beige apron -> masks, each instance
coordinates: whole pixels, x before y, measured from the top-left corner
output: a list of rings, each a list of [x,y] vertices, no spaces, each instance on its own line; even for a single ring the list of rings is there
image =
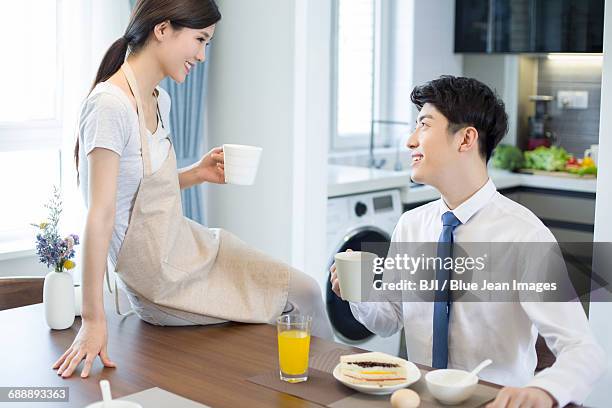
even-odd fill
[[[183,216],[179,182],[175,152],[172,144],[167,158],[158,171],[152,173],[149,147],[139,89],[131,68],[126,61],[121,67],[136,100],[143,162],[143,177],[137,192],[125,238],[119,252],[115,270],[125,285],[136,293],[174,315],[193,320],[194,316],[209,317],[225,320],[259,323],[271,322],[281,314],[287,301],[290,267],[250,247],[225,230],[207,228]]]

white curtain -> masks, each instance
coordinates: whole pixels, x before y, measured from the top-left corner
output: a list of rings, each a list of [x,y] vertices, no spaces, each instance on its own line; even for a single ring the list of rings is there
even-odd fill
[[[76,173],[73,154],[80,107],[90,88],[103,55],[111,44],[123,34],[128,23],[130,10],[129,0],[61,0],[61,24],[63,28],[61,49],[63,50],[62,128],[62,180],[64,207],[61,231],[83,233],[86,214],[84,203],[76,182]],[[77,271],[81,270],[82,247],[76,254]],[[80,281],[80,276],[75,276],[75,281]]]

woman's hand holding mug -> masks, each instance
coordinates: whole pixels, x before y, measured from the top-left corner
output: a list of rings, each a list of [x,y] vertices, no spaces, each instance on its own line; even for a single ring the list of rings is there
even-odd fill
[[[224,155],[222,147],[216,147],[211,150],[198,162],[197,167],[199,173],[199,177],[202,182],[208,182],[220,184],[224,184],[225,180]]]

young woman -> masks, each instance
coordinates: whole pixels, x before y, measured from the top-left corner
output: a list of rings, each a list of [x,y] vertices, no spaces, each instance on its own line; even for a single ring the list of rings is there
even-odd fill
[[[83,294],[82,325],[73,343],[53,366],[63,378],[70,377],[81,361],[86,360],[80,377],[88,376],[97,355],[106,367],[115,367],[107,352],[107,335],[103,296],[103,284],[108,256],[129,299],[133,309],[141,319],[155,325],[188,325],[235,321],[260,323],[271,322],[283,312],[296,311],[313,316],[313,335],[332,338],[331,328],[324,309],[320,289],[314,279],[249,247],[227,231],[207,228],[184,217],[181,208],[180,190],[203,182],[224,183],[224,161],[221,147],[211,150],[198,162],[187,168],[177,170],[176,159],[168,129],[170,104],[169,95],[156,85],[167,76],[182,84],[194,65],[205,60],[205,50],[221,17],[214,0],[140,0],[134,8],[125,34],[112,45],[103,58],[91,91],[82,107],[75,155],[81,188],[88,210],[83,242]]]

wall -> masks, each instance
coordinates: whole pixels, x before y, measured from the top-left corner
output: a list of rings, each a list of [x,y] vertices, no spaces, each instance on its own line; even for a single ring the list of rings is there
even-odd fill
[[[463,75],[463,56],[459,54],[454,54],[454,22],[455,4],[446,0],[429,0],[427,1],[414,1],[414,12],[412,19],[414,26],[413,47],[413,73],[412,80],[413,86],[422,84],[443,74],[454,75]],[[416,121],[416,109],[412,108],[411,122]]]
[[[331,131],[331,11],[328,0],[296,0],[295,46],[294,113],[293,135],[294,139],[293,163],[292,254],[292,265],[312,275],[323,287],[327,280],[327,248],[325,238],[327,227],[327,166],[328,148]]]
[[[601,61],[594,59],[574,59],[552,60],[545,57],[537,58],[526,56],[493,54],[495,55],[467,54],[463,56],[463,75],[478,79],[497,91],[504,101],[509,118],[509,133],[501,143],[516,144],[526,148],[528,129],[528,117],[534,114],[534,103],[529,100],[530,95],[547,95],[556,96],[559,90],[585,90],[589,92],[588,109],[561,109],[557,107],[557,100],[552,101],[549,107],[549,113],[552,117],[551,128],[558,139],[558,143],[574,155],[582,156],[585,149],[598,142],[599,132],[599,117],[601,94]]]
[[[388,117],[398,121],[411,121],[412,104],[410,100],[410,94],[414,86],[413,74],[414,72],[414,59],[413,59],[415,48],[414,37],[415,39],[414,24],[416,2],[412,1],[392,0],[390,25],[392,26],[392,43],[394,48],[388,72],[390,85],[389,89],[393,90],[389,100],[389,108],[390,112]]]
[[[223,17],[216,30],[214,48],[211,52],[208,103],[208,142],[211,146],[232,143],[263,146],[263,152],[255,186],[250,187],[227,185],[209,187],[207,193],[207,221],[210,226],[220,226],[234,232],[247,242],[286,261],[290,261],[291,249],[291,228],[287,221],[291,219],[292,198],[293,104],[294,3],[281,0],[220,0],[218,4]]]
[[[223,18],[216,31],[214,48],[211,52],[207,122],[210,146],[232,143],[252,144],[264,147],[255,186],[213,185],[206,188],[207,220],[210,226],[220,226],[236,234],[246,242],[286,262],[315,273],[324,268],[325,260],[326,167],[329,138],[329,101],[330,11],[329,2],[322,0],[300,0],[291,2],[283,0],[220,0],[219,5]]]
[[[604,49],[599,132],[599,143],[600,147],[596,205],[594,238],[595,242],[605,242],[608,246],[612,241],[612,214],[610,210],[612,202],[612,118],[609,113],[612,109],[612,1],[606,0],[604,23]],[[591,301],[589,317],[592,329],[596,337],[607,353],[608,370],[605,376],[597,385],[595,390],[585,405],[597,407],[606,407],[610,405],[610,388],[612,384],[612,326],[609,321],[612,314],[612,299],[610,299],[610,292],[599,293],[607,298],[607,302]],[[606,265],[606,271],[610,277],[610,269],[608,265],[612,265],[612,253],[608,251],[595,253],[594,265]],[[592,299],[597,297],[592,295]]]
[[[602,64],[600,59],[569,59],[553,60],[543,57],[538,60],[538,72],[537,91],[539,95],[550,95],[556,98],[558,91],[588,91],[588,109],[562,109],[558,108],[556,99],[549,104],[549,112],[552,117],[551,123],[551,129],[558,139],[558,143],[574,155],[582,157],[585,149],[589,148],[591,144],[598,144],[599,130],[602,72]]]
[[[463,56],[463,76],[472,77],[486,84],[498,94],[504,102],[508,116],[509,128],[508,133],[501,143],[515,145],[517,138],[517,130],[519,103],[519,56],[515,55],[501,55],[467,54]]]

